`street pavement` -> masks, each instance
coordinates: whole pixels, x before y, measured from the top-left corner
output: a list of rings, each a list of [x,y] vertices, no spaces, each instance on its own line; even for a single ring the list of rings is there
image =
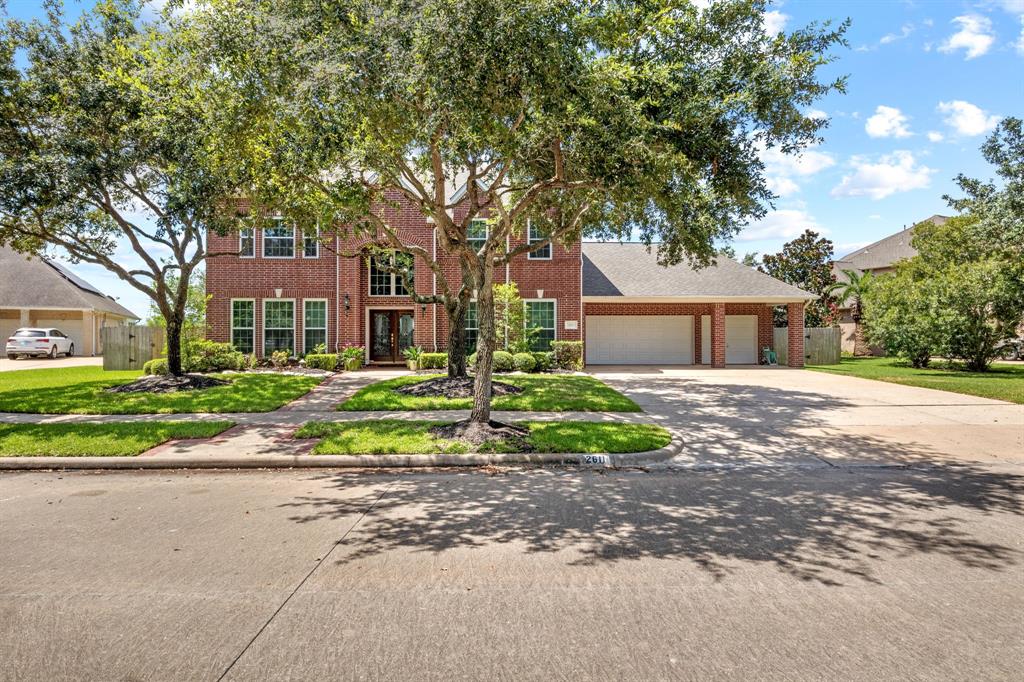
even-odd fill
[[[606,471],[514,468],[440,472],[213,471],[205,472],[25,472],[0,474],[0,680],[496,679],[958,679],[1018,679],[1024,647],[1024,470],[1004,463],[963,462],[946,466],[854,466]]]

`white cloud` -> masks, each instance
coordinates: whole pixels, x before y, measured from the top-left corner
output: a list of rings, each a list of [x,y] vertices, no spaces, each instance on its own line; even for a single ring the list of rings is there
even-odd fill
[[[898,138],[908,137],[912,134],[906,125],[910,119],[897,108],[883,105],[879,105],[876,109],[876,113],[866,120],[865,129],[869,136],[875,138],[893,137]]]
[[[862,156],[851,157],[852,173],[844,176],[839,184],[831,190],[831,197],[868,197],[874,200],[879,200],[896,193],[929,187],[930,177],[936,170],[917,163],[910,151],[898,150],[890,154],[881,156],[875,163]]]
[[[1000,4],[1005,11],[1015,14],[1024,14],[1024,0],[1000,0]]]
[[[762,219],[744,228],[735,240],[742,242],[779,238],[788,239],[798,236],[808,229],[821,233],[828,233],[806,210],[794,209],[781,209],[769,213]]]
[[[870,241],[861,241],[859,242],[850,242],[837,244],[835,247],[835,253],[840,254],[849,254],[873,243]]]
[[[1013,44],[1018,54],[1024,57],[1024,15],[1022,15],[1021,20],[1021,30],[1019,38]]]
[[[787,155],[776,149],[762,149],[759,155],[766,168],[766,183],[769,190],[782,197],[791,196],[799,192],[801,188],[793,177],[808,177],[816,174],[836,164],[834,159],[830,154],[810,149],[799,155]]]
[[[941,132],[937,131],[928,131],[927,136],[930,142],[940,142],[944,140],[944,136]]]
[[[775,36],[783,31],[788,20],[789,16],[776,10],[772,10],[764,13],[764,27],[766,32],[771,36]]]
[[[766,183],[768,190],[781,197],[791,196],[801,191],[799,186],[793,179],[783,176],[770,176],[766,178]]]
[[[959,24],[960,30],[953,34],[937,48],[942,52],[950,53],[960,49],[965,50],[965,59],[973,59],[987,53],[995,41],[995,37],[992,31],[992,24],[990,19],[980,15],[972,14],[955,17],[951,23]]]
[[[820,120],[827,119],[829,118],[828,114],[824,111],[816,109],[811,109],[804,113],[808,118]]]
[[[975,136],[983,134],[995,128],[1001,117],[994,115],[990,115],[978,106],[962,100],[954,100],[949,102],[940,102],[936,110],[947,115],[944,121],[960,135],[967,136]]]
[[[880,39],[880,44],[888,44],[907,38],[914,30],[914,26],[911,24],[906,24],[901,27],[900,33],[891,33],[887,34]]]

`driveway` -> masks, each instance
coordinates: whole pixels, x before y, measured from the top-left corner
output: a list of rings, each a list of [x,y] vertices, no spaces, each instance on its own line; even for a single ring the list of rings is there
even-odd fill
[[[683,454],[672,463],[688,465],[843,464],[890,464],[972,462],[1004,462],[1024,465],[1024,406],[948,392],[786,368],[697,369],[693,368],[607,367],[592,374],[633,398],[662,425],[679,430],[686,444]]]
[[[24,358],[16,360],[10,360],[5,356],[0,359],[0,372],[7,371],[62,367],[89,366],[102,366],[103,361],[102,357],[77,356],[68,358],[62,356],[55,359],[45,358]]]

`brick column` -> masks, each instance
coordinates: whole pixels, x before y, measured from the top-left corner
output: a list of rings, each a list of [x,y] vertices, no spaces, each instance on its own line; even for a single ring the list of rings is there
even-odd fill
[[[720,368],[724,367],[726,362],[725,347],[725,303],[715,303],[712,310],[711,329],[711,356],[712,366],[716,368]]]
[[[787,308],[788,330],[788,366],[793,367],[803,367],[805,358],[804,341],[804,303],[788,303]]]

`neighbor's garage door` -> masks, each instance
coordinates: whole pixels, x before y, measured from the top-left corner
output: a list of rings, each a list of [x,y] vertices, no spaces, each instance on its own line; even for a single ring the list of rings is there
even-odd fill
[[[726,364],[757,364],[757,325],[758,319],[756,315],[725,315]]]
[[[586,363],[591,364],[693,364],[694,318],[689,316],[586,316]]]

